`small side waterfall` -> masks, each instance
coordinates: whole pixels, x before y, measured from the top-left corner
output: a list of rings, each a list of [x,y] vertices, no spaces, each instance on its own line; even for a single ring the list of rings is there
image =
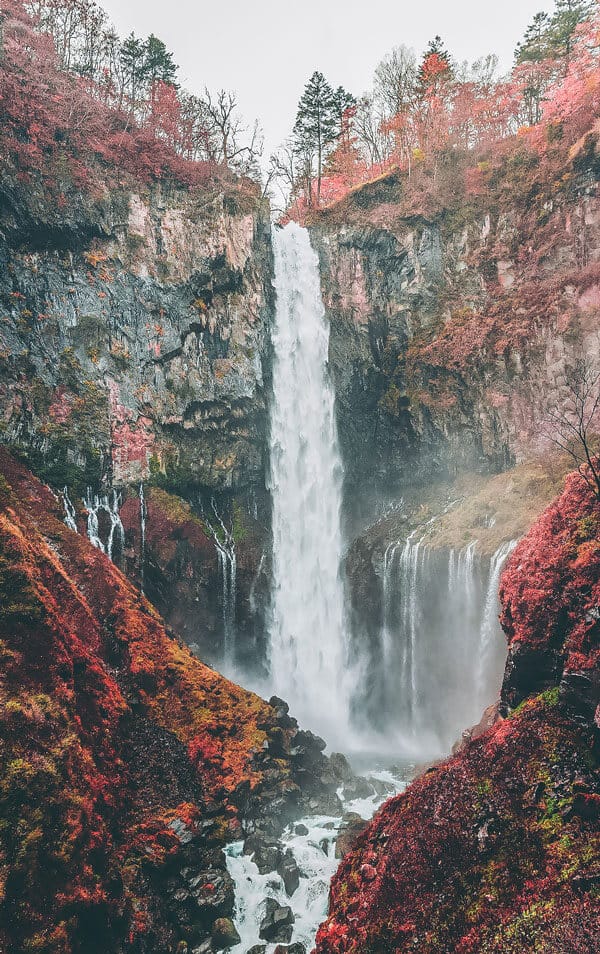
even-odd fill
[[[493,555],[490,565],[489,578],[480,633],[479,647],[476,672],[476,687],[479,697],[480,704],[484,705],[487,700],[487,675],[493,663],[494,645],[499,626],[498,621],[498,593],[501,573],[506,561],[517,545],[517,540],[512,540],[501,545]]]
[[[292,222],[284,230],[274,230],[276,318],[273,336],[274,360],[270,431],[270,486],[273,504],[273,574],[270,631],[270,663],[272,688],[289,702],[295,715],[305,724],[323,732],[330,741],[342,735],[348,719],[348,694],[346,680],[346,638],[343,585],[341,580],[342,540],[340,517],[342,493],[342,465],[338,446],[333,389],[327,370],[329,331],[321,296],[318,261],[306,230]]]
[[[87,512],[87,531],[88,537],[93,546],[105,553],[110,559],[114,561],[115,549],[115,543],[119,548],[119,557],[122,553],[125,541],[125,531],[119,513],[121,498],[115,489],[104,495],[92,494],[91,488],[88,488],[84,502]],[[106,542],[102,541],[100,525],[102,513],[108,521],[108,531],[106,535]]]
[[[144,573],[145,563],[146,541],[146,532],[147,510],[143,482],[140,482],[139,489],[140,521],[140,591],[144,594]]]
[[[412,533],[404,543],[392,542],[385,552],[383,562],[382,597],[383,622],[379,652],[378,675],[374,679],[383,725],[397,727],[398,743],[408,750],[446,752],[463,729],[479,720],[484,707],[493,700],[499,688],[505,655],[505,642],[498,621],[498,586],[503,565],[517,543],[504,543],[489,560],[478,556],[474,542],[461,550],[436,550],[426,544],[426,533],[421,529]]]
[[[223,627],[223,653],[224,661],[228,664],[235,664],[235,657],[236,614],[237,596],[237,559],[233,531],[227,527],[218,510],[215,501],[211,500],[211,507],[217,523],[216,527],[210,520],[205,518],[206,524],[212,537],[216,550],[221,580]]]
[[[61,497],[65,514],[64,521],[68,528],[77,533],[78,529],[76,519],[76,510],[70,499],[67,486],[64,486]]]

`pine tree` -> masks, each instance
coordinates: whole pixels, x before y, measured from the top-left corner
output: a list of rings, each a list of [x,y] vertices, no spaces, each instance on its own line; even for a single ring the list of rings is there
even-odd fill
[[[317,175],[317,201],[320,202],[323,165],[327,150],[339,134],[339,103],[333,90],[321,72],[315,71],[306,85],[298,106],[294,132],[296,150],[306,170],[311,169],[313,159],[316,158]]]
[[[593,0],[556,0],[554,13],[550,26],[550,42],[555,55],[565,58],[568,62],[572,50],[573,36],[578,25],[588,19],[593,12],[594,4]]]
[[[146,44],[142,39],[135,36],[133,32],[122,42],[119,55],[123,79],[123,85],[131,105],[131,111],[135,113],[137,108],[138,100],[144,81],[144,67]]]
[[[547,13],[539,12],[534,17],[526,31],[523,39],[517,46],[515,53],[515,59],[517,63],[540,62],[547,58],[551,55],[550,33],[551,19]]]
[[[438,90],[441,85],[451,79],[453,74],[451,59],[440,36],[436,35],[429,45],[423,56],[417,77],[417,92],[419,96],[424,97],[433,89]]]

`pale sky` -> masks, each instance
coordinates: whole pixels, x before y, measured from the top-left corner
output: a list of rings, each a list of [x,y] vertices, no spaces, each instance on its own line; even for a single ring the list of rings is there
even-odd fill
[[[453,0],[293,0],[199,0],[101,0],[121,35],[134,31],[144,37],[153,32],[167,44],[180,68],[179,81],[192,92],[201,93],[205,85],[212,90],[231,89],[238,93],[241,111],[248,122],[259,119],[265,131],[267,152],[273,151],[291,131],[298,101],[307,80],[315,69],[321,70],[333,86],[342,85],[357,96],[371,88],[373,72],[380,59],[395,46],[403,43],[421,52],[436,33],[440,34],[454,59],[471,61],[490,52],[498,54],[503,69],[511,67],[513,50],[535,12],[553,9],[552,0]]]

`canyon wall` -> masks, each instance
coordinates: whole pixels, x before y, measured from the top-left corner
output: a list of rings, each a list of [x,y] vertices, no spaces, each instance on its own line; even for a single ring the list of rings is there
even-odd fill
[[[543,450],[539,425],[548,408],[565,401],[565,369],[584,355],[600,367],[600,221],[598,135],[592,132],[571,154],[562,156],[551,181],[535,182],[531,156],[519,163],[518,146],[492,178],[468,192],[468,173],[451,159],[443,193],[433,180],[411,185],[405,176],[391,175],[363,187],[339,203],[313,217],[312,236],[321,257],[324,296],[331,322],[330,364],[336,383],[341,444],[347,465],[348,501],[355,509],[365,505],[359,498],[379,493],[387,499],[408,485],[451,479],[460,471],[494,472]]]
[[[190,190],[159,182],[147,186],[123,176],[119,186],[99,177],[93,192],[71,190],[61,207],[49,202],[41,179],[24,184],[7,174],[0,198],[0,439],[54,488],[66,488],[83,531],[91,498],[118,489],[127,538],[114,556],[186,638],[217,659],[222,636],[221,575],[215,541],[222,520],[231,534],[240,567],[237,598],[241,626],[250,642],[261,629],[249,603],[260,561],[268,554],[269,504],[265,487],[269,330],[272,308],[270,225],[267,209],[255,184],[223,175]],[[147,539],[142,540],[140,486],[145,484]],[[99,538],[107,543],[106,514],[100,513]],[[198,603],[208,608],[199,627]]]

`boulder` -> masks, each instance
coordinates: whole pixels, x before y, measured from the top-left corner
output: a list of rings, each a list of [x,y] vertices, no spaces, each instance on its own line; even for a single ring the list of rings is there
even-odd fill
[[[304,945],[300,942],[296,942],[290,945],[279,945],[274,949],[274,954],[306,954],[306,949]]]
[[[272,871],[276,871],[283,858],[283,852],[280,844],[276,839],[261,832],[257,831],[249,836],[245,841],[243,850],[245,855],[251,855],[261,874],[266,874]]]
[[[309,829],[303,824],[301,823],[294,826],[294,833],[298,836],[305,836],[309,834]]]
[[[277,871],[283,881],[286,893],[290,898],[299,887],[300,871],[296,861],[291,851],[288,848],[278,867]]]
[[[214,922],[211,934],[212,940],[212,945],[215,951],[225,950],[240,943],[241,939],[231,919],[229,918],[219,918]]]
[[[351,812],[344,814],[336,843],[335,858],[344,858],[353,847],[358,837],[368,827],[368,822],[356,813]]]
[[[343,782],[349,782],[354,776],[352,769],[346,757],[341,753],[332,753],[330,757],[330,768],[336,778]]]
[[[260,926],[259,937],[263,940],[273,943],[281,943],[286,944],[290,942],[293,930],[293,926],[295,919],[292,909],[288,906],[282,906],[275,900],[271,898],[266,898],[266,904],[265,915]]]

